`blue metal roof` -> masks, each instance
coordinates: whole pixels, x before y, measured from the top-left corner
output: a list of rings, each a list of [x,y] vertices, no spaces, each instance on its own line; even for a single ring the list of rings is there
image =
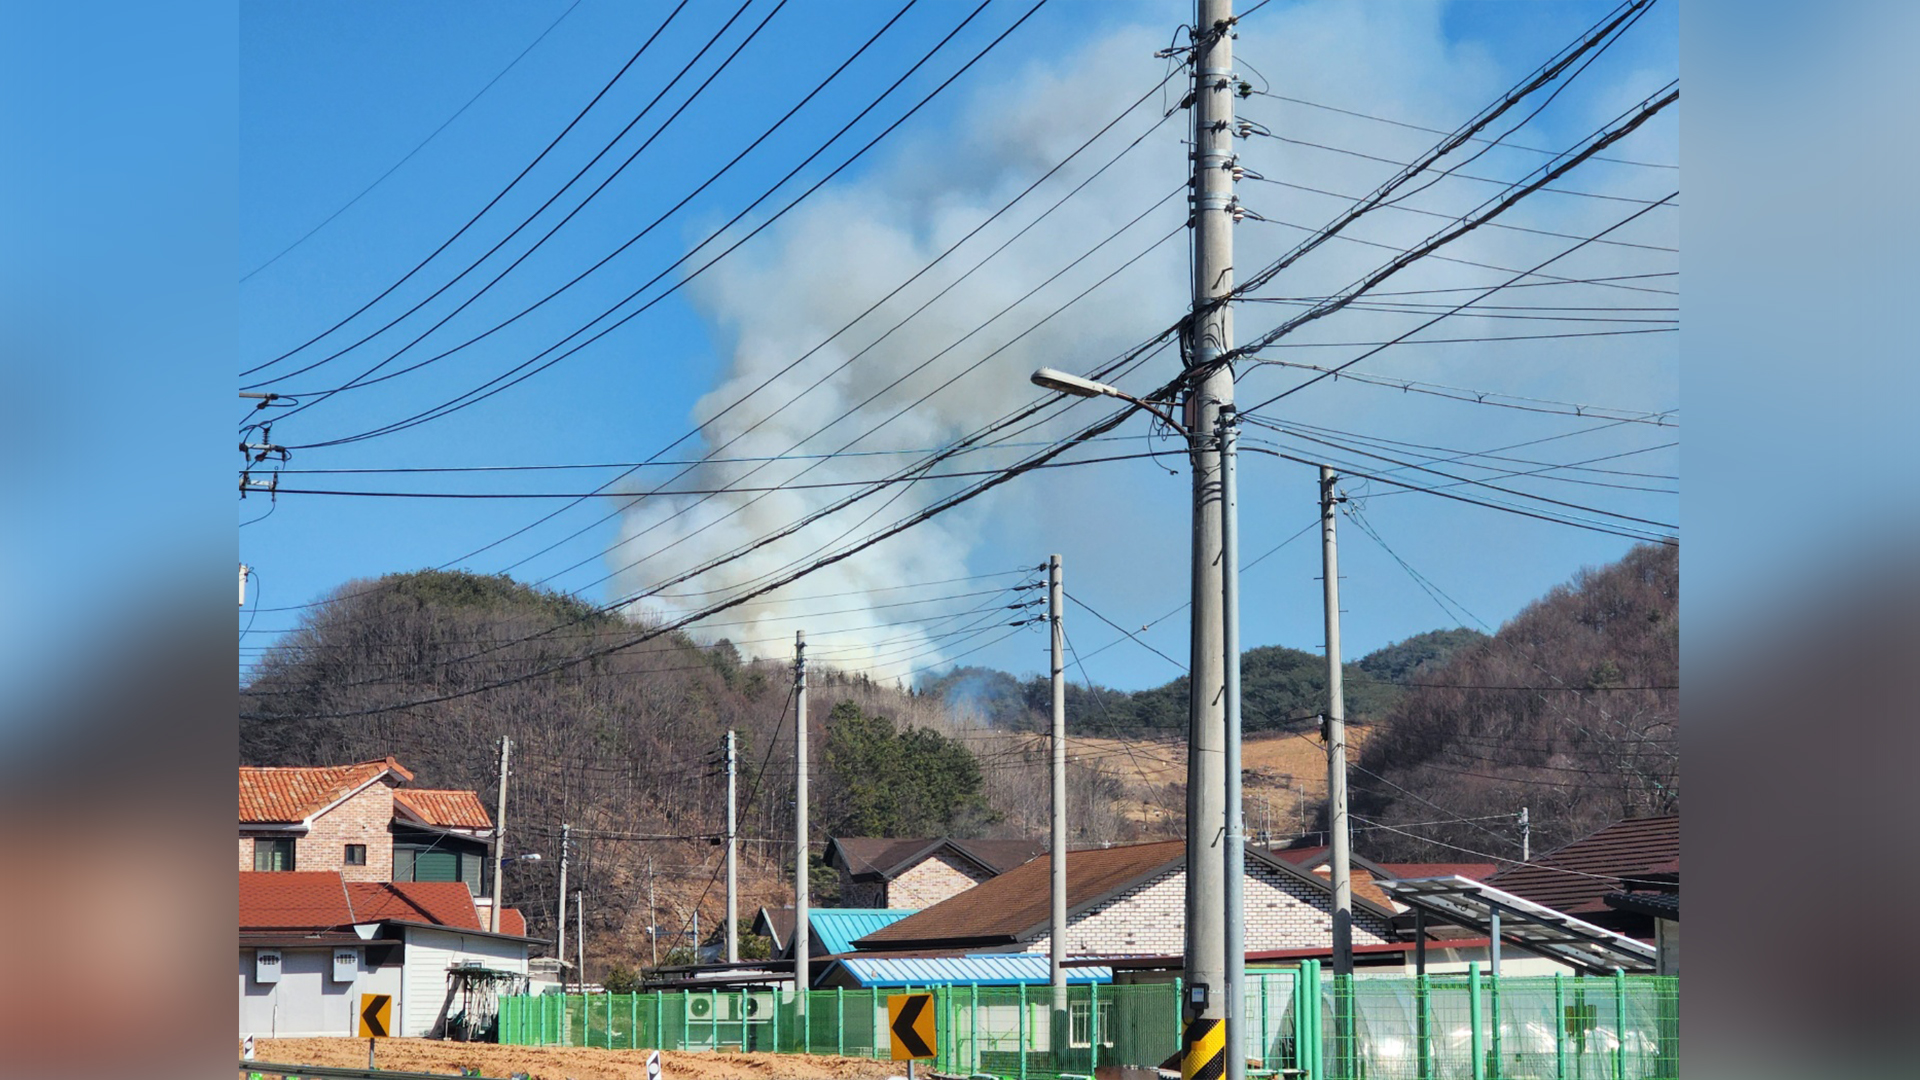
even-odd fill
[[[823,908],[810,910],[809,924],[815,950],[831,954],[849,953],[855,951],[852,942],[918,912],[908,909],[880,909]]]
[[[1045,984],[1049,982],[1049,958],[1042,954],[1020,953],[1016,954],[981,954],[958,957],[912,958],[880,957],[851,957],[837,961],[862,987],[954,985],[1005,986]],[[1113,970],[1108,967],[1072,967],[1067,969],[1068,983],[1111,983]]]

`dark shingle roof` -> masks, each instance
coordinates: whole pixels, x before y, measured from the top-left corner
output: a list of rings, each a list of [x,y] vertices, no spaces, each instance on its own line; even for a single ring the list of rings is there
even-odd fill
[[[889,880],[938,852],[947,851],[975,864],[989,874],[1000,874],[1029,860],[1043,851],[1043,845],[1031,840],[923,838],[834,837],[830,841],[829,862],[835,861],[833,851],[857,880]]]
[[[1627,819],[1539,857],[1532,862],[1505,869],[1488,879],[1488,884],[1571,915],[1605,914],[1613,910],[1603,901],[1606,894],[1646,879],[1636,876],[1649,873],[1651,868],[1678,860],[1680,844],[1679,816]]]

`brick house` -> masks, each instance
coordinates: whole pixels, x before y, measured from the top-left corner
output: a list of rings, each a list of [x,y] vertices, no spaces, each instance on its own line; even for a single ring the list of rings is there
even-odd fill
[[[493,822],[476,792],[407,787],[415,777],[392,757],[349,765],[317,767],[241,767],[238,771],[238,869],[243,872],[333,872],[346,882],[463,882],[486,918],[494,882],[489,856]]]
[[[1038,842],[1023,840],[986,840],[942,838],[902,838],[838,837],[830,839],[823,857],[841,876],[840,906],[850,908],[917,910],[932,906],[1029,861],[1045,849]]]
[[[1068,953],[1079,956],[1178,953],[1184,948],[1186,844],[1178,840],[1073,851],[1068,854]],[[1049,860],[1038,858],[854,942],[859,951],[917,951],[966,953],[1049,951]],[[1246,861],[1247,946],[1251,950],[1325,947],[1331,940],[1331,889],[1326,879],[1263,850],[1249,848]],[[1353,899],[1353,940],[1357,946],[1391,941],[1393,910],[1356,892]]]

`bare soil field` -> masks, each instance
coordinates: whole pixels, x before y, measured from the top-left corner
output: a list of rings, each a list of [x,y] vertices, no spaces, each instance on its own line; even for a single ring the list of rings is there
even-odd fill
[[[1248,736],[1243,742],[1242,754],[1248,825],[1251,830],[1270,829],[1276,838],[1294,836],[1302,819],[1308,820],[1326,793],[1326,751],[1317,737],[1303,738],[1294,734]],[[1127,740],[1079,736],[1070,738],[1070,755],[1087,755],[1122,777],[1129,785],[1133,799],[1121,809],[1128,818],[1147,825],[1175,826],[1184,816],[1184,796],[1171,786],[1185,784],[1185,744],[1158,740]],[[1355,759],[1373,730],[1369,727],[1348,726],[1349,760]],[[1044,751],[1046,737],[1024,733],[1018,736],[1029,749]]]
[[[646,1050],[611,1050],[574,1047],[530,1047],[399,1038],[381,1040],[376,1055],[376,1068],[452,1075],[463,1069],[477,1069],[481,1077],[504,1078],[523,1072],[535,1080],[634,1080],[645,1077]],[[663,1080],[876,1080],[901,1073],[901,1067],[889,1061],[797,1054],[670,1051],[662,1053]],[[364,1068],[367,1058],[366,1041],[349,1038],[256,1039],[256,1059],[275,1063]]]

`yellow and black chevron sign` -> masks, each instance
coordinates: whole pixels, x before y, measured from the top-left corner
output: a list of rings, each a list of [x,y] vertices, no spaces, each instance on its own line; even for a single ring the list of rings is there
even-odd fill
[[[1196,1019],[1188,1023],[1182,1037],[1183,1051],[1181,1059],[1181,1080],[1221,1080],[1225,1072],[1225,1021],[1217,1019]]]

